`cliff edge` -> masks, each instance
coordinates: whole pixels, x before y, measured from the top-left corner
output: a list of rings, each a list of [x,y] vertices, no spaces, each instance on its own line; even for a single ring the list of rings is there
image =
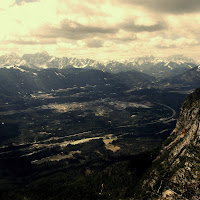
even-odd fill
[[[146,179],[142,183],[142,189],[136,199],[160,199],[158,200],[182,199],[195,200],[200,199],[200,87],[191,94],[187,98],[182,107],[179,118],[177,122],[176,127],[165,142],[163,144],[160,152],[157,158],[154,160],[153,165]]]

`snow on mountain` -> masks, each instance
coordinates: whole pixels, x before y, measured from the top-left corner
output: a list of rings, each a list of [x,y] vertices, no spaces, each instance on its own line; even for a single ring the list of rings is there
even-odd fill
[[[32,74],[35,76],[37,76],[37,72],[36,74],[35,71],[27,70],[21,66],[13,65],[7,65],[0,67],[3,69],[12,69],[17,70],[23,73],[27,73]],[[29,69],[31,68],[26,68]]]
[[[43,53],[29,54],[24,54],[21,59],[24,60],[31,65],[38,67],[46,68],[45,65],[46,67],[46,63],[48,63],[48,62],[52,57],[53,56],[48,56],[50,55],[46,52],[41,52]]]
[[[0,56],[0,67],[8,65],[8,66],[15,65],[21,65],[25,64],[25,61],[20,58],[20,56],[13,52],[9,54],[7,54]]]
[[[71,57],[69,58],[65,57],[61,58],[54,57],[54,59],[48,60],[50,61],[46,63],[47,67],[52,68],[58,68],[60,69],[72,67],[79,68],[84,68],[89,66],[95,68],[96,65],[98,65],[98,62],[94,60],[88,59],[80,59]]]
[[[164,58],[157,58],[153,56],[143,56],[145,57],[132,58],[120,62],[116,61],[109,61],[105,63],[105,69],[113,73],[117,73],[123,71],[127,71],[136,70],[147,74],[153,76],[160,78],[163,78],[180,74],[196,66],[196,62],[192,59],[181,56],[168,57]]]
[[[127,60],[119,61],[109,60],[111,61],[103,61],[101,62],[86,58],[87,59],[81,58],[82,59],[71,57],[64,57],[60,58],[51,56],[46,52],[30,54],[25,54],[21,57],[14,53],[4,55],[0,57],[0,67],[14,65],[18,66],[23,65],[33,68],[56,68],[60,69],[67,68],[85,68],[96,69],[108,72],[115,73],[130,71],[135,70],[160,78],[174,76],[184,72],[196,66],[197,62],[190,58],[179,55],[161,58],[161,57],[148,56],[133,58]]]

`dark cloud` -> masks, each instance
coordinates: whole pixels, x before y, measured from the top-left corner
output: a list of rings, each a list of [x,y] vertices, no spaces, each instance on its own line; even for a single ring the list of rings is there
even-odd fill
[[[134,41],[138,39],[137,36],[133,36],[135,37],[126,37],[118,38],[114,38],[115,41],[119,41],[123,43],[124,42],[129,42]]]
[[[166,24],[163,22],[164,23],[158,22],[157,24],[151,25],[137,25],[133,22],[126,22],[122,24],[121,23],[121,28],[127,31],[134,32],[154,32],[162,30],[167,28]]]
[[[92,40],[88,42],[87,45],[88,47],[93,48],[98,48],[103,47],[103,41],[101,40]]]
[[[137,25],[133,22],[126,22],[110,27],[101,27],[97,26],[83,25],[75,21],[63,20],[58,27],[47,25],[44,26],[39,29],[34,35],[40,38],[62,38],[74,40],[78,40],[91,38],[97,36],[108,38],[113,40],[114,39],[118,39],[112,34],[115,34],[121,29],[128,32],[152,32],[159,31],[165,29],[166,29],[166,25],[164,23],[160,23],[160,22],[154,25],[146,26],[148,25]],[[95,39],[90,45],[89,43],[90,47],[94,45],[100,46],[99,40],[95,41]],[[137,39],[134,37],[128,37],[123,39],[131,41]],[[124,40],[119,38],[118,38],[120,40]],[[95,42],[97,43],[95,45],[94,42]]]
[[[15,3],[16,4],[20,6],[21,5],[25,4],[26,3],[39,2],[41,0],[16,0]]]
[[[83,25],[77,22],[72,21],[64,20],[60,25],[59,27],[54,27],[47,25],[40,30],[41,34],[35,34],[40,37],[55,38],[61,38],[74,39],[76,40],[89,38],[92,36],[108,34],[112,34],[118,32],[118,29],[114,27],[107,27],[89,26]]]
[[[126,3],[130,4],[143,6],[149,9],[153,10],[157,12],[164,12],[176,14],[191,13],[195,12],[200,11],[200,0],[118,0],[122,3]]]

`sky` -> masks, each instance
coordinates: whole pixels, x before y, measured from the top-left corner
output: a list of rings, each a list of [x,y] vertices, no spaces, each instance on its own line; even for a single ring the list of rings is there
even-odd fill
[[[200,0],[7,0],[0,2],[0,55],[12,52],[22,55],[26,53],[34,53],[43,51],[47,51],[50,55],[61,57],[65,56],[68,57],[87,58],[99,60],[114,60],[125,59],[147,55],[152,55],[162,57],[174,55],[184,55],[195,59],[199,59],[200,47]]]

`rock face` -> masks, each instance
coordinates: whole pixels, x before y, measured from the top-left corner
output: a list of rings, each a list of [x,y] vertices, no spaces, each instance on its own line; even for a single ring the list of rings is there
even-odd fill
[[[159,156],[154,160],[152,168],[147,179],[143,181],[142,186],[141,193],[136,199],[157,199],[161,200],[168,199],[200,199],[200,88],[188,96],[182,107],[179,118],[177,122],[176,127],[169,137],[164,143],[161,149]]]

